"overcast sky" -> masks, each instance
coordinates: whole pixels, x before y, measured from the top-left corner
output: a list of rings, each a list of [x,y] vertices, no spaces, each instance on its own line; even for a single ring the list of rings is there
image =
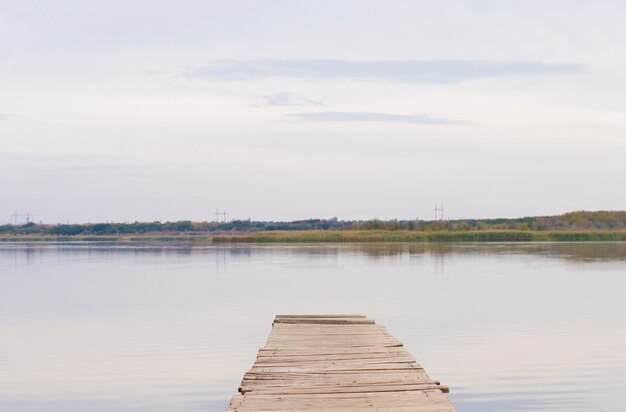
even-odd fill
[[[337,216],[341,219],[394,218],[432,218],[434,203],[443,204],[447,217],[506,217],[554,214],[575,210],[626,209],[626,3],[621,1],[180,1],[15,1],[0,0],[0,187],[0,223],[10,221],[12,212],[32,212],[37,222],[212,220],[215,208],[227,209],[230,217],[275,220]]]

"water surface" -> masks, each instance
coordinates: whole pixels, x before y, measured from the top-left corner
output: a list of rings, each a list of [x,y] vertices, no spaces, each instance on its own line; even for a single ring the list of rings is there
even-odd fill
[[[624,411],[626,395],[626,243],[426,244],[357,244],[196,246],[99,244],[0,244],[0,411],[222,411],[269,333],[272,319],[276,313],[363,313],[385,325],[426,368],[429,374],[451,388],[450,398],[460,411]]]

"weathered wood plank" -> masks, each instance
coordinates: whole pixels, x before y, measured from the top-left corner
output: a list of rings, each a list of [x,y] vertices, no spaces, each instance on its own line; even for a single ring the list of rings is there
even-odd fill
[[[227,411],[317,411],[321,412],[352,411],[418,412],[454,412],[454,408],[443,394],[449,391],[447,387],[430,378],[410,354],[403,349],[402,343],[389,334],[385,328],[362,315],[333,315],[278,315],[274,321],[273,327],[265,347],[260,349],[255,363],[245,375],[239,388],[240,395],[233,397]]]
[[[280,315],[276,315],[276,319],[283,318],[366,318],[366,316],[361,314],[331,314],[319,315],[321,314],[315,315],[304,315],[284,314]]]

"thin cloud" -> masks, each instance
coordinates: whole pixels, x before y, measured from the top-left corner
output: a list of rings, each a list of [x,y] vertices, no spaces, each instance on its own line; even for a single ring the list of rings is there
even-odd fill
[[[567,63],[550,63],[534,61],[447,60],[369,60],[357,61],[326,59],[260,59],[256,60],[217,60],[208,66],[189,68],[185,70],[185,75],[192,77],[203,77],[235,80],[240,79],[253,79],[271,77],[281,77],[326,80],[348,79],[353,80],[375,80],[410,83],[453,83],[477,79],[511,76],[524,76],[585,73],[587,69],[584,65]]]
[[[457,120],[434,118],[427,115],[421,114],[404,115],[372,112],[349,112],[326,111],[322,112],[309,112],[288,114],[288,116],[296,118],[303,121],[320,122],[386,122],[410,124],[433,125],[459,125],[468,124],[468,122]]]
[[[265,95],[259,96],[257,106],[277,106],[281,107],[294,106],[319,106],[323,103],[314,100],[301,98],[293,95],[294,94],[283,92],[282,92]]]

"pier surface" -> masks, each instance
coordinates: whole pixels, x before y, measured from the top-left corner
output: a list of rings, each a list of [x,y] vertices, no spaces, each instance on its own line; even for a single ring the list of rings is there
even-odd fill
[[[443,393],[448,391],[446,387],[428,377],[425,371],[403,347],[402,343],[389,334],[385,328],[362,315],[278,315],[275,320],[270,335],[264,348],[260,349],[252,369],[244,375],[238,394],[233,397],[226,411],[314,411],[325,412],[336,411],[425,412],[455,412],[454,408]]]

